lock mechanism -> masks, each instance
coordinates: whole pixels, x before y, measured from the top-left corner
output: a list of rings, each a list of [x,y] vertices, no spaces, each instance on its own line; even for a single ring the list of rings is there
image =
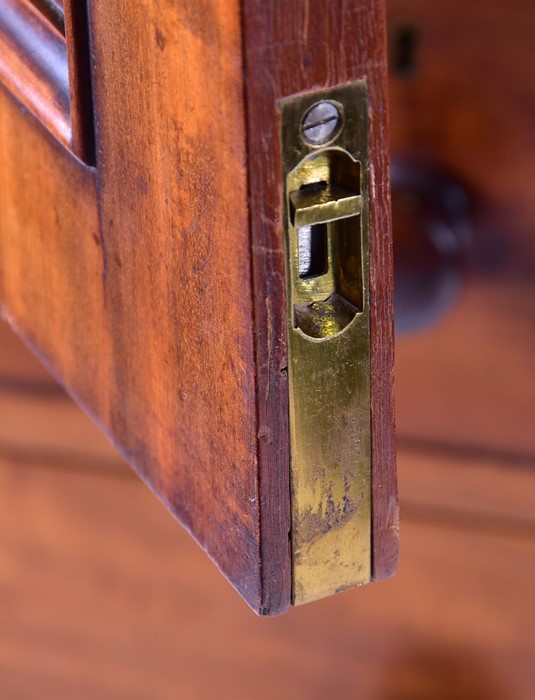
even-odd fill
[[[368,98],[365,80],[349,85],[290,97],[280,102],[281,117],[286,265],[291,493],[291,529],[293,602],[297,605],[370,581],[371,575],[371,465],[369,263],[369,209]]]

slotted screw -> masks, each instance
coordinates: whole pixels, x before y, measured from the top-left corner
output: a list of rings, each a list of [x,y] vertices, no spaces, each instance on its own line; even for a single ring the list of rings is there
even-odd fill
[[[305,113],[302,123],[302,131],[304,139],[311,145],[319,145],[325,143],[333,138],[341,123],[341,117],[339,109],[333,102],[323,101],[314,105]]]

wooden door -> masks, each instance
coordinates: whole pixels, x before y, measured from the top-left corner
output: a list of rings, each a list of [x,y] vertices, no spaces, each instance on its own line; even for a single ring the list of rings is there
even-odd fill
[[[7,0],[0,6],[0,193],[0,297],[4,316],[205,550],[255,611],[265,615],[283,612],[291,602],[291,520],[284,250],[283,244],[279,100],[294,95],[366,80],[369,99],[370,254],[372,515],[372,578],[381,579],[394,573],[397,554],[397,512],[393,446],[391,260],[385,96],[384,5],[371,0],[270,2],[227,0],[167,3],[162,0],[92,0],[88,2]]]

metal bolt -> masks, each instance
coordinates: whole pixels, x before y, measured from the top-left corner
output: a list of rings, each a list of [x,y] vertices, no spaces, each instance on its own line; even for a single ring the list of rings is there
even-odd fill
[[[315,145],[323,144],[332,139],[339,127],[341,122],[341,117],[339,109],[333,102],[323,101],[314,105],[305,113],[302,123],[302,131],[304,139],[310,144]]]

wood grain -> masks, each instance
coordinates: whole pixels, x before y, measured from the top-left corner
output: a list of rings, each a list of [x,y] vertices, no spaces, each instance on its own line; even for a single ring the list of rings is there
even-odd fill
[[[331,36],[308,21],[307,2],[285,4],[282,17],[269,5],[211,0],[198,4],[147,0],[137,3],[104,1],[89,3],[91,74],[83,73],[84,40],[69,58],[74,74],[87,89],[91,77],[96,135],[96,169],[81,165],[33,120],[19,114],[17,102],[6,92],[0,93],[0,147],[5,167],[0,175],[2,198],[0,295],[7,318],[174,514],[185,525],[255,611],[265,615],[283,612],[290,604],[289,490],[284,304],[280,220],[277,100],[289,92],[366,77],[370,87],[372,115],[371,152],[374,163],[372,278],[376,293],[373,298],[374,528],[375,578],[380,578],[393,572],[397,549],[397,509],[392,444],[390,263],[385,115],[384,19],[381,2],[357,0],[342,8],[322,1],[331,29],[366,18],[356,37],[347,30]],[[83,26],[83,5],[65,4],[67,42]],[[349,47],[340,69],[325,68],[326,40]],[[283,50],[301,65],[300,31],[312,52],[295,76],[284,69]],[[89,108],[72,102],[73,116]]]
[[[327,87],[367,78],[370,96],[370,159],[373,164],[371,179],[371,249],[370,254],[371,298],[372,413],[373,577],[380,580],[394,573],[397,561],[398,521],[393,425],[392,383],[393,379],[392,270],[387,129],[385,103],[385,72],[384,5],[374,0],[346,3],[336,3],[320,0],[312,4],[304,0],[281,4],[250,0],[243,5],[249,158],[254,165],[249,172],[250,209],[255,297],[256,353],[258,365],[259,399],[258,407],[262,457],[267,467],[262,473],[269,480],[288,470],[286,410],[287,397],[285,307],[280,302],[284,297],[284,264],[282,244],[279,131],[277,100],[305,90]],[[287,484],[282,493],[273,492],[267,480],[266,486],[276,499],[265,514],[278,518],[264,523],[264,530],[287,524],[287,512],[278,513],[274,503],[287,498]],[[286,549],[279,549],[277,556],[269,557],[275,564],[287,557]]]
[[[102,251],[103,320],[109,342],[109,369],[107,405],[97,412],[131,464],[170,507],[254,608],[260,611],[262,598],[256,442],[256,423],[250,270],[246,210],[246,182],[239,15],[236,4],[215,0],[197,9],[189,5],[148,1],[133,5],[127,2],[96,3],[90,8],[98,153],[99,206],[101,227],[98,246]],[[74,368],[73,384],[80,384],[80,368]]]

